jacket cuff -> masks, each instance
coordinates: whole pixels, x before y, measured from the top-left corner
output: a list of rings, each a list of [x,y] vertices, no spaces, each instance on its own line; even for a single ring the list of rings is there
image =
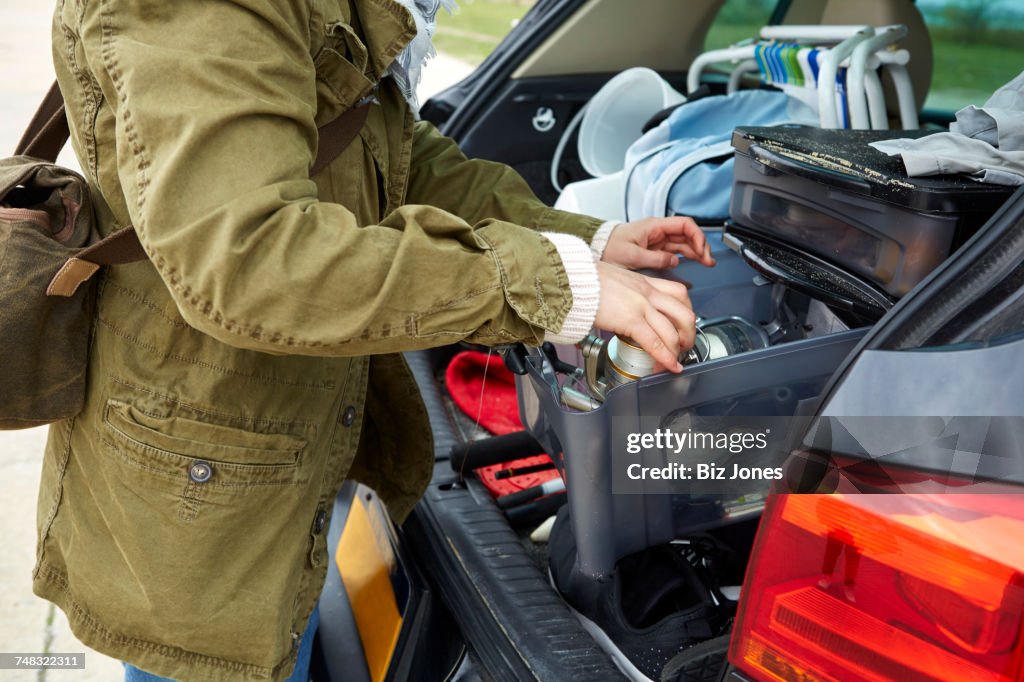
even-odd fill
[[[574,344],[583,339],[593,326],[600,298],[600,289],[594,255],[583,240],[573,236],[561,233],[542,233],[543,236],[554,244],[561,259],[568,278],[573,301],[572,306],[560,329],[555,334],[553,329],[545,336],[546,340],[561,344]]]
[[[538,221],[529,225],[539,233],[554,232],[569,234],[576,236],[589,243],[603,222],[599,219],[575,213],[567,212],[549,207],[545,209]]]
[[[590,248],[595,260],[601,260],[611,235],[614,230],[623,223],[615,221],[607,221],[602,224],[594,235],[590,243]]]

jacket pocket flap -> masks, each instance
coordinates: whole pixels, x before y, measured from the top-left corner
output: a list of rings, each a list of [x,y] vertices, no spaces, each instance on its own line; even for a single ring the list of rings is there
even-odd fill
[[[122,437],[142,445],[187,457],[196,455],[198,449],[205,458],[234,464],[251,465],[295,465],[306,444],[304,440],[285,434],[268,434],[201,422],[177,416],[155,417],[142,412],[128,404],[112,400],[108,402],[104,420],[106,425]]]

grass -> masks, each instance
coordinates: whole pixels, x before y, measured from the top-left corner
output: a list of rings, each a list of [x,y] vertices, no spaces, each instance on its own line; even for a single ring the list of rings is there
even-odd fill
[[[1020,73],[1024,60],[1024,30],[994,32],[990,35],[981,35],[977,42],[968,44],[957,39],[956,34],[940,29],[933,29],[932,34],[934,55],[932,85],[925,107],[953,111],[969,104],[982,105],[991,93]]]
[[[438,50],[474,65],[481,63],[511,30],[514,22],[523,16],[533,3],[520,0],[461,0],[455,13],[450,16],[442,10],[439,14],[434,44]]]
[[[715,23],[709,30],[705,42],[705,50],[718,49],[729,47],[743,40],[757,37],[760,30],[765,24],[761,23],[741,23],[731,24]]]

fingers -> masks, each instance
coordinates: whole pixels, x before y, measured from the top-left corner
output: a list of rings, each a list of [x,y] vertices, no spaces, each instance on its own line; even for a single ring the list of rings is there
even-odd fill
[[[682,254],[689,259],[699,262],[711,268],[716,262],[711,255],[711,248],[703,231],[691,218],[679,216],[671,218],[662,219],[662,224],[656,229],[663,234],[660,240],[652,239],[651,248],[659,248]],[[664,243],[659,245],[654,243],[663,239]]]
[[[671,323],[675,330],[677,341],[677,354],[679,349],[688,349],[692,346],[695,336],[695,330],[696,316],[687,303],[659,291],[655,291],[647,298],[651,305]]]
[[[671,280],[654,278],[645,278],[648,286],[652,289],[665,294],[680,302],[692,311],[692,307],[688,293],[687,287],[679,282]]]
[[[687,259],[699,262],[707,267],[713,267],[717,261],[712,255],[710,245],[706,243],[703,249],[699,251],[694,249],[691,245],[682,243],[667,243],[661,248],[680,254]]]
[[[691,347],[695,336],[695,323],[696,317],[691,308],[686,287],[676,282],[634,275],[638,279],[636,283],[646,303],[642,319],[647,325],[639,325],[645,333],[649,327],[654,336],[649,335],[642,340],[632,336],[656,361],[661,366],[670,371],[677,372],[682,370],[682,366],[678,363],[678,356],[681,349]]]
[[[676,216],[669,218],[664,218],[662,227],[665,237],[671,241],[690,243],[696,250],[701,251],[706,241],[705,234],[692,218],[681,216]]]
[[[643,318],[644,324],[640,324],[632,337],[641,347],[653,357],[658,364],[673,372],[682,372],[682,366],[678,360],[679,347],[678,334],[670,321],[652,306],[647,311]]]
[[[704,247],[701,256],[697,260],[707,267],[713,267],[716,263],[716,262],[711,253],[711,245],[705,241]]]
[[[668,242],[661,247],[674,253],[678,253],[691,260],[700,261],[704,253],[696,251],[690,244],[681,242]]]
[[[634,269],[646,268],[661,269],[678,266],[680,255],[709,267],[716,265],[704,233],[691,217],[676,216],[668,218],[648,218],[620,225],[612,233],[602,256],[603,261]]]
[[[640,269],[644,268],[651,269],[664,269],[678,266],[680,261],[678,256],[669,251],[663,250],[651,250],[638,247],[634,247],[633,251],[630,255],[630,260],[635,268]]]
[[[682,370],[678,355],[682,347],[689,347],[693,344],[695,319],[686,287],[677,282],[647,277],[612,265],[598,262],[598,273],[601,280],[601,298],[594,323],[600,328],[630,337],[652,356],[659,365],[671,371],[678,372]]]

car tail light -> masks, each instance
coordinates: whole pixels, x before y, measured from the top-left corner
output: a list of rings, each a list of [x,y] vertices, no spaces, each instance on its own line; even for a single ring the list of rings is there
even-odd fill
[[[1021,628],[1024,615],[1024,495],[900,495],[773,495],[766,507],[751,558],[729,654],[731,664],[757,680],[824,680],[859,681],[976,680],[1018,682],[1024,679],[1024,647]]]

